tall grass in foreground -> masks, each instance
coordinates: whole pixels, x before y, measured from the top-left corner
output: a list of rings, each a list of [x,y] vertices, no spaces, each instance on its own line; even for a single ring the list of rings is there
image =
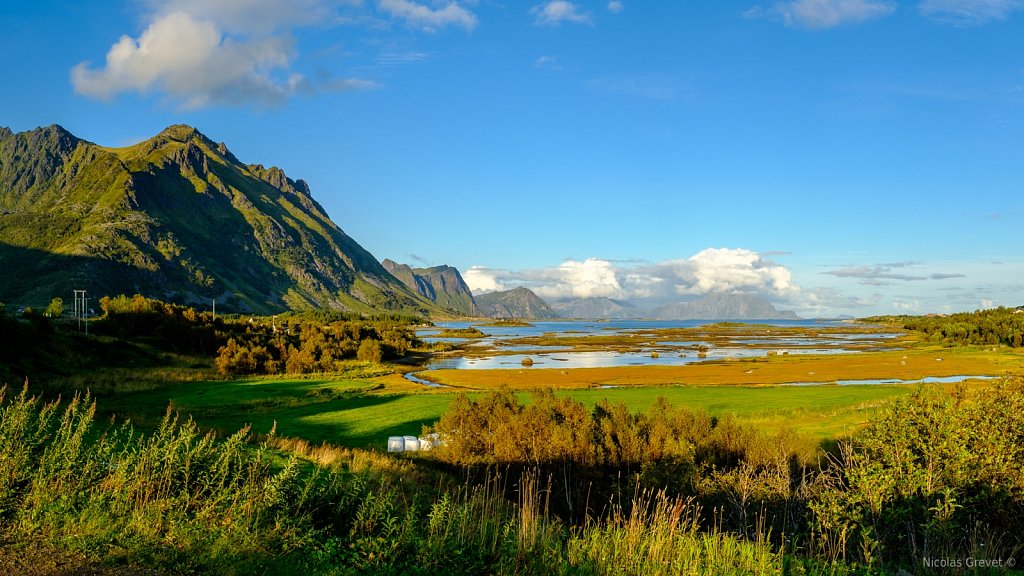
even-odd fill
[[[752,543],[714,529],[702,533],[700,523],[700,505],[691,498],[669,498],[663,490],[656,493],[641,490],[626,514],[620,504],[613,505],[607,518],[590,523],[571,537],[568,543],[568,556],[572,564],[587,567],[597,574],[641,574],[646,575],[679,574],[732,574],[769,575],[782,573],[783,555],[775,552],[763,541]]]
[[[607,517],[590,519],[585,526],[567,527],[547,509],[551,481],[531,472],[512,480],[495,475],[479,485],[468,484],[448,490],[392,479],[409,474],[411,464],[382,457],[372,458],[270,437],[256,447],[248,442],[248,429],[221,440],[168,413],[156,430],[143,435],[128,426],[95,422],[95,405],[87,394],[64,402],[44,402],[24,390],[12,397],[0,388],[0,542],[54,546],[96,555],[108,562],[163,567],[178,572],[221,574],[390,574],[483,573],[506,574],[781,574],[781,556],[762,543],[746,542],[725,534],[699,531],[697,504],[646,492],[634,499],[628,514],[613,505]],[[293,458],[284,462],[267,451],[271,444],[305,453],[331,466],[303,464]],[[337,466],[338,462],[365,470],[355,474]],[[510,480],[516,500],[505,498]]]
[[[95,405],[88,396],[75,395],[70,401],[45,403],[23,392],[8,400],[4,388],[0,392],[0,529],[7,539],[42,542],[84,551],[102,550],[106,556],[162,565],[246,572],[255,558],[259,563],[298,550],[309,531],[302,517],[293,513],[309,505],[314,493],[297,480],[298,466],[295,459],[272,471],[263,446],[253,451],[246,443],[247,429],[221,442],[199,431],[192,421],[180,422],[169,413],[153,434],[139,435],[128,425],[97,427],[94,421]]]

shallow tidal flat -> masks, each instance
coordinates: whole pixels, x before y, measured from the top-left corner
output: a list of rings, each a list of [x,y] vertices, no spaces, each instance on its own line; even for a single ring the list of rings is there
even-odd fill
[[[506,361],[505,367],[493,369],[451,369],[441,362],[418,376],[446,386],[482,390],[505,386],[519,390],[546,387],[562,389],[639,386],[698,386],[721,385],[743,386],[802,385],[888,381],[918,381],[931,378],[959,378],[971,376],[999,376],[1024,369],[1024,355],[989,347],[947,348],[919,343],[911,336],[885,328],[855,325],[829,328],[723,324],[679,329],[625,331],[612,334],[548,334],[495,342],[493,349],[470,352],[465,358],[467,363],[479,359],[528,356],[539,362],[530,368]],[[568,368],[557,363],[559,357],[598,352],[632,353],[634,360],[657,355],[651,362],[628,365]],[[665,365],[666,356],[677,364]]]

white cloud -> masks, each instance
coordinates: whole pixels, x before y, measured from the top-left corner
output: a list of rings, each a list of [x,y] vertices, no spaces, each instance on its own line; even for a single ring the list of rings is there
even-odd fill
[[[792,283],[792,274],[784,267],[765,260],[757,253],[746,249],[708,248],[691,257],[687,262],[690,266],[693,280],[692,284],[677,284],[677,290],[683,294],[703,294],[715,292],[730,292],[761,291],[778,295],[789,294],[800,289]]]
[[[450,2],[439,8],[433,9],[428,6],[409,0],[380,0],[378,4],[379,8],[393,17],[403,20],[409,25],[431,31],[451,25],[457,26],[470,30],[476,27],[477,21],[475,15],[461,6],[456,2]]]
[[[224,0],[218,2],[191,0],[164,2],[151,14],[149,24],[137,39],[124,34],[108,51],[103,67],[94,68],[90,62],[81,62],[70,71],[71,80],[76,92],[89,97],[108,101],[123,92],[158,93],[185,108],[199,108],[216,104],[276,104],[295,94],[372,88],[376,85],[368,80],[325,77],[327,81],[313,81],[289,70],[298,53],[289,31],[292,27],[311,24],[325,15],[325,4],[314,0],[302,0],[293,3],[282,0]]]
[[[613,0],[607,3],[607,7],[608,11],[616,14],[620,12],[625,8],[622,2],[617,0]]]
[[[776,2],[769,8],[756,7],[746,12],[747,17],[761,17],[779,20],[789,27],[813,29],[825,29],[847,24],[855,24],[890,15],[895,9],[895,5],[889,1],[873,0],[793,0]]]
[[[894,301],[892,304],[893,309],[903,312],[919,311],[921,307],[920,301],[916,300],[912,300],[910,301]]]
[[[923,0],[920,5],[920,13],[927,17],[957,25],[966,26],[973,26],[982,25],[993,21],[1006,20],[1013,12],[1024,9],[1024,1],[1020,0]]]
[[[547,279],[550,283],[539,286],[534,290],[541,298],[588,298],[597,297],[620,298],[626,295],[617,277],[617,272],[613,264],[609,261],[596,258],[589,258],[584,261],[567,260],[549,274]]]
[[[464,280],[473,293],[481,293],[505,290],[505,286],[498,278],[499,272],[483,266],[473,266],[462,274]]]
[[[534,6],[529,12],[535,16],[534,21],[535,25],[546,26],[555,26],[559,25],[563,22],[569,22],[585,24],[592,24],[592,18],[588,13],[582,12],[577,4],[564,0],[552,0],[548,2]]]
[[[800,292],[799,298],[787,298],[787,303],[794,307],[797,313],[806,317],[833,314],[838,310],[853,311],[861,310],[877,306],[881,296],[877,294],[866,296],[860,296],[845,294],[833,288],[817,288]]]
[[[645,301],[655,304],[681,300],[715,292],[754,293],[774,299],[792,298],[800,294],[800,288],[794,282],[788,269],[765,259],[755,252],[743,249],[709,248],[687,259],[672,260],[654,264],[624,264],[598,258],[589,258],[583,261],[567,260],[556,267],[513,271],[474,266],[463,276],[474,292],[500,290],[518,286],[528,287],[542,297],[554,299],[600,297]]]

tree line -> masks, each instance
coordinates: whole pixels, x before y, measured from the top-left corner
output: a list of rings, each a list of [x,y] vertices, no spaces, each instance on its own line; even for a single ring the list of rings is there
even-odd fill
[[[104,344],[113,340],[147,345],[154,350],[213,359],[214,366],[224,375],[275,374],[293,374],[341,371],[350,360],[379,362],[401,358],[411,349],[423,345],[415,336],[414,326],[425,323],[423,318],[398,314],[363,315],[337,311],[315,311],[266,317],[238,315],[216,315],[211,311],[198,311],[192,307],[169,303],[136,294],[100,298],[98,303],[102,313],[98,318],[89,320],[89,331],[102,339],[83,341],[68,321],[31,311],[17,315],[5,313],[0,305],[0,363],[17,368],[11,373],[0,369],[0,375],[8,379],[16,372],[33,373],[48,372],[40,366],[66,371],[71,368],[51,359],[53,355],[80,364],[85,360],[77,357],[90,353],[104,353]]]
[[[1017,348],[1024,346],[1024,308],[1010,308],[1001,307],[993,309],[943,315],[911,316],[882,316],[865,318],[864,321],[889,325],[900,328],[924,333],[930,341],[956,344],[979,345],[1005,345]]]
[[[214,363],[220,373],[227,375],[270,374],[298,374],[314,372],[330,372],[343,369],[343,362],[354,359],[371,362],[401,358],[411,348],[419,344],[412,326],[424,322],[421,318],[389,314],[367,317],[349,313],[326,311],[287,314],[270,317],[240,316],[216,317],[210,312],[197,312],[193,308],[163,302],[137,295],[101,298],[100,303],[103,313],[100,324],[103,329],[122,336],[156,337],[185,350],[214,355]]]

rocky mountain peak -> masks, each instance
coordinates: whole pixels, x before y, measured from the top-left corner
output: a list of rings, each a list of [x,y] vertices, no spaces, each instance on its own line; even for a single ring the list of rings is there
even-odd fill
[[[219,154],[227,160],[233,163],[240,163],[236,157],[230,151],[225,143],[222,142],[218,144],[216,149]]]
[[[310,192],[308,184],[302,180],[293,180],[287,176],[285,172],[280,168],[273,166],[267,168],[260,164],[253,164],[246,166],[253,175],[277,189],[287,193],[309,196]]]
[[[519,287],[504,291],[476,294],[475,299],[482,315],[494,318],[517,318],[546,319],[557,318],[558,314],[545,302],[529,289],[524,287]]]
[[[196,138],[207,140],[205,136],[194,127],[184,124],[176,124],[167,127],[163,130],[155,137],[156,139],[171,140],[184,143]]]
[[[427,268],[412,268],[405,264],[401,264],[386,258],[382,263],[383,268],[417,294],[433,302],[454,313],[464,315],[477,315],[479,311],[472,293],[457,269],[450,266],[444,265]]]

